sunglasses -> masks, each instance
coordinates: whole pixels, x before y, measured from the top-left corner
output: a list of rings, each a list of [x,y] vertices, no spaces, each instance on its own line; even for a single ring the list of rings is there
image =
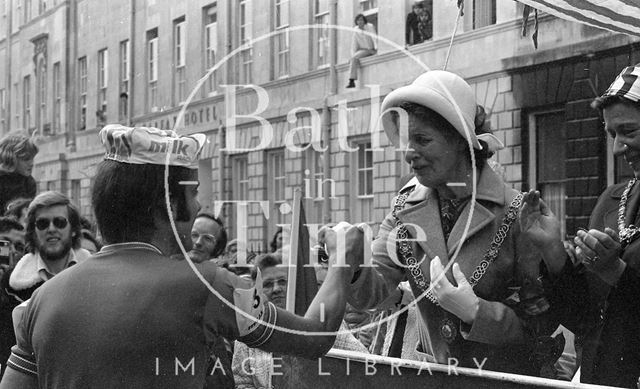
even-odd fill
[[[48,228],[52,222],[54,226],[59,229],[64,229],[68,224],[68,219],[59,216],[52,219],[44,218],[40,218],[36,220],[35,225],[38,230],[44,230]]]

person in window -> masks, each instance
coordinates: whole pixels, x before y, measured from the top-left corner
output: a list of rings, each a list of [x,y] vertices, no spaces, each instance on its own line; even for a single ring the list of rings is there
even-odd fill
[[[378,307],[407,277],[417,301],[417,307],[430,341],[421,347],[433,362],[448,364],[453,360],[460,366],[476,368],[483,363],[483,369],[538,376],[543,366],[552,366],[560,353],[565,342],[556,342],[549,336],[558,326],[547,314],[548,303],[544,297],[546,270],[553,276],[561,271],[554,259],[565,252],[547,251],[544,245],[536,247],[521,233],[535,226],[549,224],[553,216],[540,212],[541,202],[523,207],[520,193],[509,186],[488,166],[487,159],[503,145],[491,132],[484,110],[477,105],[473,89],[460,77],[450,72],[436,70],[423,73],[412,84],[392,91],[382,102],[382,121],[385,132],[396,147],[406,147],[405,158],[415,176],[401,189],[371,246],[372,266],[359,266],[364,263],[362,255],[346,259],[349,264],[356,266],[348,302],[359,309]]]
[[[429,40],[432,38],[432,19],[431,14],[428,10],[423,8],[423,9],[418,18],[418,28],[421,42]]]
[[[419,25],[419,21],[421,16],[425,11],[422,2],[415,2],[412,7],[412,11],[407,15],[405,26],[405,42],[406,46],[408,46],[421,43],[423,41],[422,36],[420,32]]]
[[[600,98],[595,99],[592,106],[601,112],[605,130],[613,139],[613,154],[618,157],[623,156],[635,175],[629,181],[610,186],[601,195],[590,217],[588,230],[578,230],[575,239],[575,257],[567,256],[561,257],[565,263],[563,274],[555,283],[557,287],[550,302],[562,324],[576,334],[576,349],[580,366],[580,381],[585,383],[621,387],[637,387],[640,375],[640,293],[640,230],[640,186],[637,181],[640,176],[640,63],[623,70]],[[543,239],[551,233],[547,231],[538,231]]]
[[[36,183],[32,175],[33,166],[35,157],[38,152],[38,148],[31,137],[24,131],[15,131],[8,134],[0,140],[0,208],[4,214],[8,203],[17,198],[34,198],[36,194]]]
[[[377,39],[375,38],[376,32],[375,27],[371,24],[368,23],[366,17],[362,14],[358,14],[355,18],[355,24],[351,47],[352,56],[350,61],[349,72],[349,82],[346,88],[354,88],[357,77],[357,72],[359,65],[359,59],[376,54],[377,50]]]

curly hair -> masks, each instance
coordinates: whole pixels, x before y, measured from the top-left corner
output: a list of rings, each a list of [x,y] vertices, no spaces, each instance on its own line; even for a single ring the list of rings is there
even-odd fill
[[[448,122],[445,118],[435,111],[422,105],[415,103],[406,101],[401,103],[398,107],[422,121],[429,122],[433,122],[436,129],[447,139],[462,142],[468,150],[468,143],[452,124]],[[475,119],[474,117],[475,134],[478,135],[486,133],[492,133],[489,121],[484,109],[481,105],[477,105]],[[489,151],[485,141],[479,140],[480,144],[484,147],[481,149],[473,149],[476,162],[479,168],[483,168],[494,153]],[[398,124],[399,116],[395,110],[390,112],[395,123]]]
[[[27,247],[27,251],[34,253],[37,246],[37,238],[35,230],[36,215],[39,210],[61,205],[66,206],[68,211],[68,217],[71,229],[72,246],[75,250],[80,247],[81,232],[80,215],[76,207],[72,204],[67,196],[59,192],[53,191],[48,191],[37,195],[28,207],[27,224],[25,239]]]
[[[640,102],[634,102],[621,96],[616,95],[604,96],[597,97],[591,102],[590,107],[599,111],[601,118],[603,110],[615,104],[620,103],[625,103],[636,106],[638,108],[640,108]]]
[[[4,216],[11,216],[19,220],[22,216],[23,210],[28,209],[29,204],[31,203],[32,199],[24,198],[18,198],[11,201],[7,204],[6,209]]]
[[[9,133],[0,140],[0,170],[7,172],[14,172],[16,168],[18,159],[28,160],[34,158],[39,150],[33,141],[33,139],[24,131],[18,130]]]
[[[100,251],[102,247],[101,243],[91,231],[83,228],[81,231],[81,236],[82,238],[91,242],[95,245],[97,251]]]
[[[279,254],[270,253],[268,254],[263,254],[259,256],[255,259],[255,266],[252,270],[252,274],[251,275],[253,280],[255,280],[257,276],[257,268],[262,272],[267,268],[274,267],[282,264],[282,256]]]
[[[18,220],[13,217],[9,216],[4,216],[0,217],[0,233],[3,233],[8,232],[12,230],[23,231],[24,227],[18,221]]]
[[[363,14],[357,14],[354,19],[354,24],[357,25],[357,23],[358,19],[362,19],[364,22],[365,25],[366,23],[367,25],[368,21],[365,15]]]

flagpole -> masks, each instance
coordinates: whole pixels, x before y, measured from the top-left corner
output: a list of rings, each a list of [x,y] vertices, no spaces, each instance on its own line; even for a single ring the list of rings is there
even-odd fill
[[[286,304],[286,311],[295,312],[295,302],[297,278],[297,258],[299,242],[300,222],[300,217],[302,196],[302,192],[300,188],[296,188],[294,191],[292,219],[290,238],[290,243],[288,263],[288,272]]]
[[[460,18],[463,14],[464,2],[460,1],[458,1],[458,6],[459,10],[456,19],[453,32],[452,33],[445,60],[445,62],[442,70],[446,70],[448,65],[449,60],[451,53],[454,40],[458,27]]]

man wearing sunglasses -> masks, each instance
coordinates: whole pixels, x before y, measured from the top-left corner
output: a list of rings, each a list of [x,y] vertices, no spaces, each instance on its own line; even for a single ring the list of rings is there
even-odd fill
[[[81,229],[79,212],[71,203],[68,197],[61,193],[52,191],[48,191],[36,196],[29,206],[27,216],[26,241],[29,252],[21,258],[10,275],[8,292],[20,302],[28,300],[37,288],[57,274],[75,264],[82,262],[91,255],[87,250],[80,248]]]

